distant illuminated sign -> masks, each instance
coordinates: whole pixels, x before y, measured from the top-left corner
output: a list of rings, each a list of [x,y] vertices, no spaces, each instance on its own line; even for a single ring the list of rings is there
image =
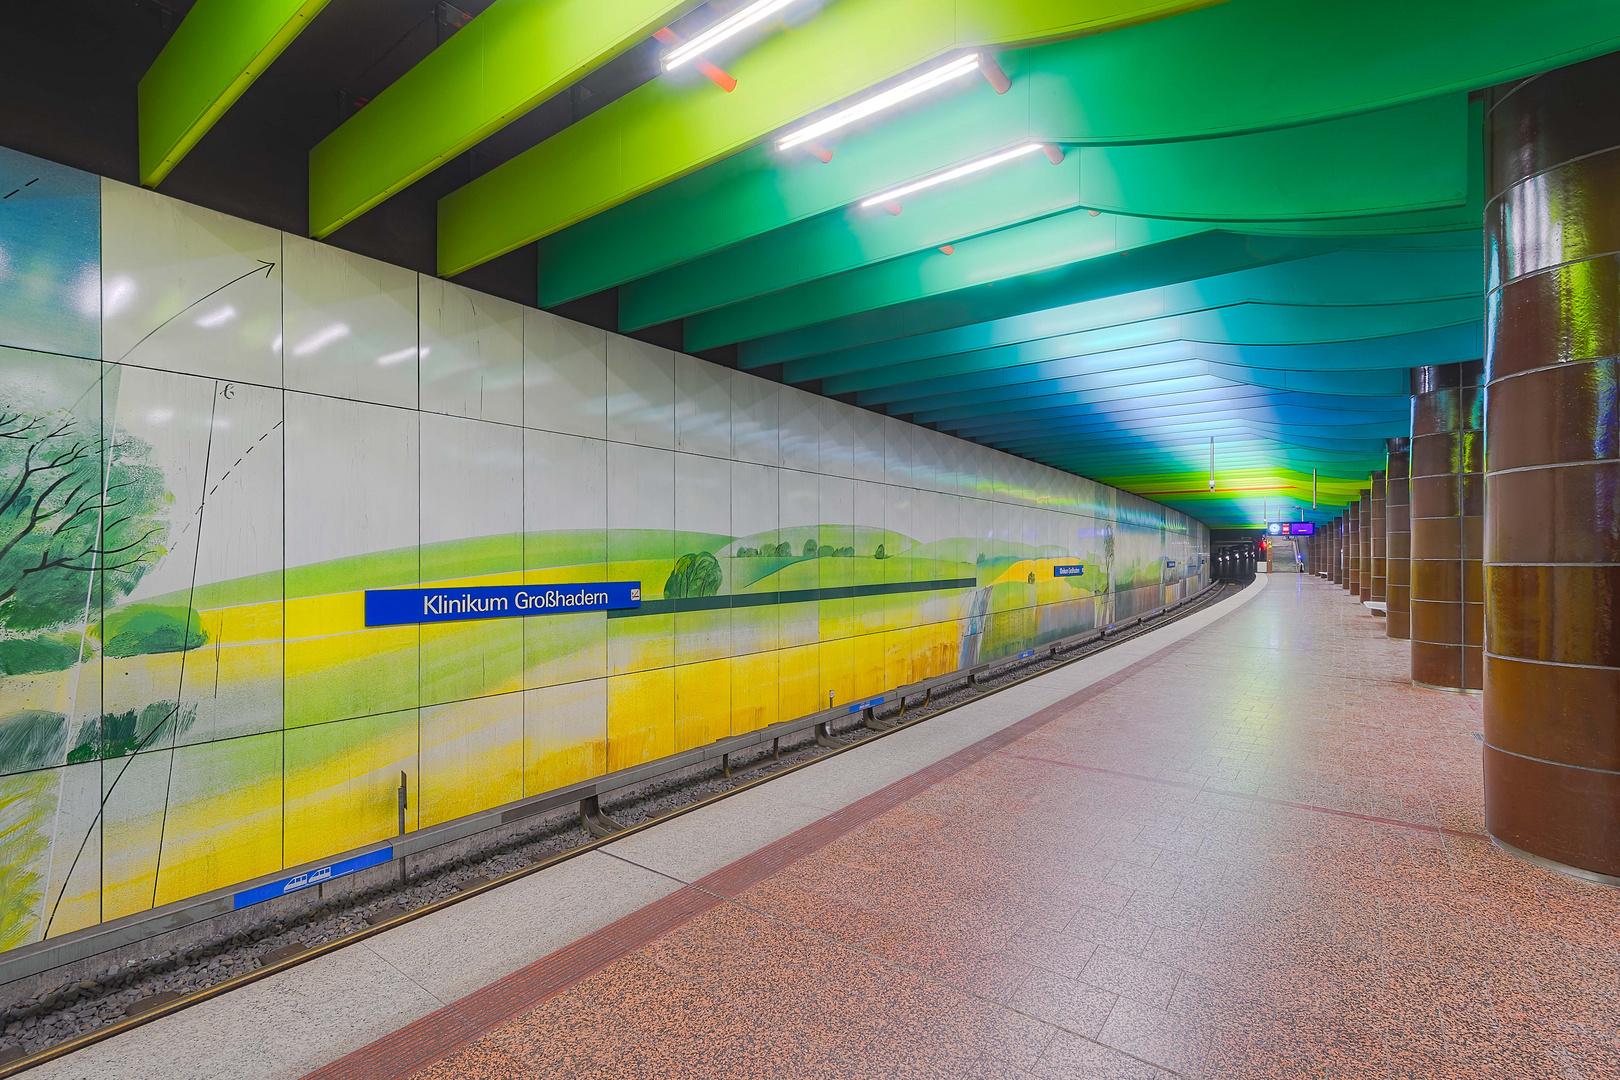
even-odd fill
[[[1073,565],[1057,565],[1053,567],[1054,577],[1075,577],[1082,576],[1084,571],[1083,565],[1079,564]]]
[[[1297,521],[1293,522],[1276,522],[1269,524],[1268,529],[1269,534],[1275,536],[1308,536],[1316,534],[1315,523],[1306,521]]]

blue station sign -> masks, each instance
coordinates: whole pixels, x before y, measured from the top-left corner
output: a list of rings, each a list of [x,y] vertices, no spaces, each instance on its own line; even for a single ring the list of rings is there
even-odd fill
[[[365,595],[365,626],[373,627],[639,608],[642,602],[640,581],[575,584],[366,590]]]
[[[1053,571],[1054,577],[1075,577],[1082,576],[1084,572],[1084,566],[1080,564],[1072,565],[1057,565],[1053,567]]]

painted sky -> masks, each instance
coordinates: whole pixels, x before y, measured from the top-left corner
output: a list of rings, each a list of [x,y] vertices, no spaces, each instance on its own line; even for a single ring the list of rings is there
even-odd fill
[[[92,358],[100,358],[100,290],[99,177],[0,147],[0,340],[11,346]]]

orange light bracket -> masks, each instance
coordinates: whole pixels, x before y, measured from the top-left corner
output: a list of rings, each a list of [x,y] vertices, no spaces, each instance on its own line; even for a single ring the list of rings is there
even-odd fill
[[[980,55],[980,69],[999,95],[1004,94],[1010,89],[1010,79],[991,54],[987,52]]]
[[[737,85],[736,80],[712,62],[700,59],[693,64],[696,69],[727,93],[733,92]],[[664,27],[654,33],[654,38],[664,45],[673,45],[680,42],[680,36],[670,28]]]

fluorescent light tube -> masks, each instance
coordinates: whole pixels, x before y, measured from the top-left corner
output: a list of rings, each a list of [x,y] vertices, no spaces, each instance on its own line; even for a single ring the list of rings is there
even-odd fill
[[[861,208],[868,208],[897,200],[906,196],[995,166],[1002,163],[1028,154],[1043,148],[1043,143],[1031,142],[1018,147],[964,164],[869,198],[860,203]]]
[[[662,65],[665,71],[672,70],[747,29],[773,16],[795,2],[795,0],[757,0],[675,47],[662,58]]]
[[[897,85],[784,136],[777,143],[777,150],[787,150],[898,104],[962,75],[978,69],[980,57],[976,53],[960,57],[904,83]]]

